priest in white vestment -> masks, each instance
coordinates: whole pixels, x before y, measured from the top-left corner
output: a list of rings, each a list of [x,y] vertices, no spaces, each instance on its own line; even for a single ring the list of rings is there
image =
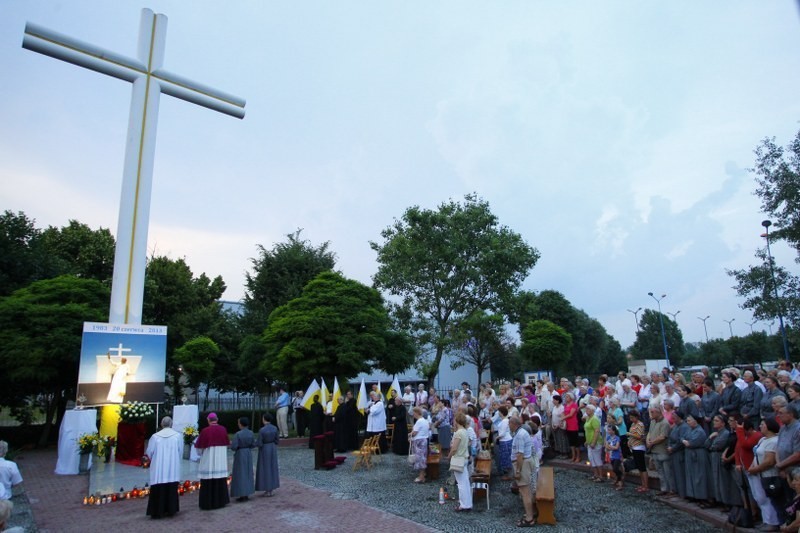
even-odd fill
[[[386,417],[384,405],[377,393],[373,391],[370,393],[371,403],[368,410],[367,427],[367,434],[370,435],[380,434],[379,443],[381,453],[385,453],[388,449],[388,445],[385,434],[386,430]]]
[[[181,476],[181,466],[183,443],[183,436],[172,428],[173,421],[171,417],[167,416],[162,419],[161,425],[162,429],[150,438],[146,454],[151,460],[149,472],[150,476],[150,492],[146,514],[153,518],[171,517],[179,511],[178,488]]]

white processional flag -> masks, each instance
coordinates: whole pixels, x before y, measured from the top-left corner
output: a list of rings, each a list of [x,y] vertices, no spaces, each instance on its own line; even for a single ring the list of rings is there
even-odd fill
[[[338,400],[341,395],[341,393],[338,382],[338,380],[335,376],[334,380],[334,384],[332,396],[332,405],[334,414],[338,405]]]
[[[358,394],[357,401],[357,407],[362,413],[366,410],[368,405],[367,394],[364,379],[362,378]]]
[[[402,398],[402,390],[400,386],[398,378],[395,376],[393,381],[388,390],[386,398],[388,402],[391,398],[391,394],[393,390],[396,392],[397,397]]]
[[[320,394],[320,387],[315,378],[307,390],[302,400],[302,404],[305,408],[310,410],[311,406],[313,402],[313,397]]]

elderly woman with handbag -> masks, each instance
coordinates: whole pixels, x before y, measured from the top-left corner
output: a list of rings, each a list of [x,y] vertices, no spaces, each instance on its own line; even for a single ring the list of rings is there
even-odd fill
[[[467,419],[465,414],[460,410],[455,417],[456,431],[452,438],[450,452],[449,451],[450,471],[453,473],[457,483],[459,498],[459,505],[456,509],[457,512],[468,512],[472,510],[472,492],[467,464],[469,459],[469,439],[467,431]]]

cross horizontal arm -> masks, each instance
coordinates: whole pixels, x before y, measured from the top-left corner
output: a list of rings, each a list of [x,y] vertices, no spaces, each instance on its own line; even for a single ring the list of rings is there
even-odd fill
[[[145,74],[147,70],[145,65],[137,60],[125,57],[53,31],[33,23],[28,22],[26,26],[22,46],[26,49],[33,51],[130,82]]]
[[[161,91],[164,93],[240,119],[244,119],[246,100],[198,83],[161,69],[152,73],[153,77],[160,81]]]

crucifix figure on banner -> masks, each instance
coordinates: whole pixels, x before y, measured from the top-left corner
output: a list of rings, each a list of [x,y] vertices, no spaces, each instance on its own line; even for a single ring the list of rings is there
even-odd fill
[[[245,100],[186,79],[162,69],[165,47],[167,16],[143,8],[141,18],[137,58],[129,58],[57,33],[32,23],[26,24],[22,47],[130,82],[133,86],[121,194],[109,319],[109,323],[141,324],[149,217],[159,98],[163,93],[239,118],[244,118]]]

